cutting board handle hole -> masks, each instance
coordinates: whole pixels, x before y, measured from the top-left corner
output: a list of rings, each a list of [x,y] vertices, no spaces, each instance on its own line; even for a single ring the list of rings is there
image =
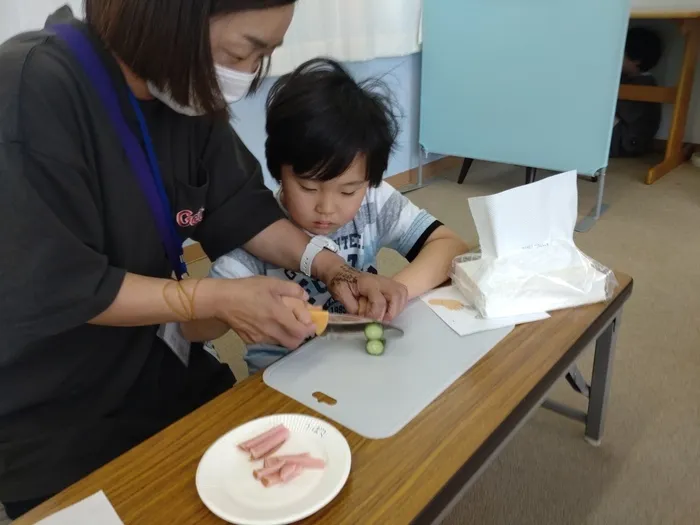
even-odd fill
[[[318,402],[322,404],[326,404],[330,406],[334,406],[337,404],[337,400],[321,392],[316,392],[312,394],[314,395],[313,396]]]

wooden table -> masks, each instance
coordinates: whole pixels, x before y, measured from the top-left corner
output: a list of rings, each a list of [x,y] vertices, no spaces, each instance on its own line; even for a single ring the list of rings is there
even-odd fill
[[[341,427],[353,451],[353,467],[347,486],[328,507],[303,522],[339,525],[429,523],[439,521],[545,398],[552,385],[568,371],[589,344],[597,340],[590,390],[587,416],[550,403],[549,407],[585,421],[585,434],[588,440],[598,444],[602,435],[615,343],[622,310],[632,291],[632,278],[618,273],[619,286],[611,303],[555,312],[547,321],[517,327],[508,337],[393,438],[379,441],[368,440]],[[222,523],[199,501],[194,482],[197,465],[204,452],[219,436],[249,420],[274,413],[314,413],[309,409],[266,386],[258,374],[78,483],[14,523],[27,525],[103,489],[125,524],[209,524]]]
[[[675,11],[654,10],[632,12],[632,19],[661,19],[674,20],[678,22],[685,40],[684,54],[679,81],[676,87],[664,87],[621,85],[619,93],[619,99],[628,100],[674,104],[674,111],[664,159],[660,164],[650,168],[645,180],[646,184],[652,184],[688,159],[691,152],[688,148],[684,147],[684,139],[690,102],[693,90],[695,70],[700,46],[700,11]]]

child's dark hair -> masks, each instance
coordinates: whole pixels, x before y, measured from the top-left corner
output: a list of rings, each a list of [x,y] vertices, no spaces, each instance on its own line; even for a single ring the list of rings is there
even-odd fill
[[[663,52],[663,44],[660,36],[654,31],[648,28],[642,27],[634,27],[628,31],[625,49],[626,56],[631,60],[638,63],[640,72],[647,72],[656,66],[660,60]]]
[[[392,97],[386,85],[376,80],[355,81],[339,63],[329,59],[313,59],[303,64],[292,73],[284,76],[274,85],[267,99],[267,128],[266,154],[269,171],[275,180],[280,181],[282,165],[290,165],[296,175],[310,180],[327,181],[342,175],[360,154],[366,157],[367,179],[372,187],[380,186],[396,141],[399,127]]]

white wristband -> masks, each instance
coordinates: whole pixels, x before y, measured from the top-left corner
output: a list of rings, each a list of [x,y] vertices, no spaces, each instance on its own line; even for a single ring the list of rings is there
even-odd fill
[[[302,273],[309,277],[311,277],[313,262],[315,258],[322,250],[327,249],[335,253],[339,252],[339,247],[331,240],[322,236],[315,236],[310,241],[301,258],[300,269]]]

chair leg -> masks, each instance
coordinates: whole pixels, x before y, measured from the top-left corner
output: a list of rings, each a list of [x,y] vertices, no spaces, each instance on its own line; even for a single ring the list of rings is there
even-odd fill
[[[532,183],[536,181],[537,172],[536,168],[527,167],[526,170],[526,179],[525,183],[528,184]]]
[[[466,158],[465,158],[461,169],[458,181],[459,185],[463,183],[469,171],[474,159]]]

